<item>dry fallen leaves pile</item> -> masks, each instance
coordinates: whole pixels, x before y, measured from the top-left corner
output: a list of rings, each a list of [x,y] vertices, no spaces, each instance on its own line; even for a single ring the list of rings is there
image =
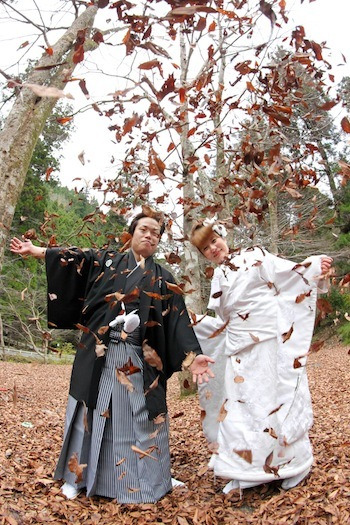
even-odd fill
[[[349,412],[350,374],[348,348],[335,344],[328,344],[319,352],[310,356],[308,371],[314,406],[315,423],[311,433],[315,456],[312,474],[300,486],[284,492],[277,482],[244,491],[242,499],[236,490],[225,496],[221,493],[226,480],[216,479],[206,467],[209,454],[200,426],[200,412],[196,397],[179,399],[177,378],[170,379],[168,399],[171,423],[171,446],[173,474],[187,484],[187,489],[177,488],[156,504],[134,505],[119,505],[114,501],[96,497],[88,498],[83,494],[74,500],[68,501],[60,493],[60,482],[53,481],[52,476],[60,448],[66,400],[71,367],[67,365],[20,364],[0,362],[0,389],[1,423],[0,457],[0,523],[5,525],[50,524],[105,524],[116,523],[125,525],[162,524],[194,525],[239,524],[350,524],[350,435]]]

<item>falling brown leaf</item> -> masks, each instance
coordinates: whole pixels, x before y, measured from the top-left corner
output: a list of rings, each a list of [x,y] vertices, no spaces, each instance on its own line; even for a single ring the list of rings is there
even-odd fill
[[[122,367],[116,368],[121,372],[122,372],[126,375],[133,375],[133,374],[141,372],[141,369],[133,364],[131,357],[130,356],[128,360]]]
[[[166,310],[162,311],[162,316],[164,317],[170,313],[171,309],[170,305]]]
[[[68,461],[68,467],[70,471],[76,475],[76,478],[75,483],[79,483],[82,482],[83,478],[83,471],[87,466],[87,464],[79,464],[78,460],[78,456],[76,452],[75,451]]]
[[[86,433],[89,433],[88,416],[88,408],[84,400],[83,403],[83,423],[84,429]]]
[[[144,290],[143,291],[144,293],[150,297],[151,297],[157,300],[166,300],[170,298],[171,296],[171,294],[168,294],[162,295],[155,292],[148,292]]]
[[[142,489],[138,488],[135,488],[129,487],[128,490],[129,493],[136,493],[140,491]]]
[[[300,294],[296,297],[295,302],[298,304],[302,302],[306,297],[310,297],[310,296],[312,292],[312,290],[311,290],[308,292]]]
[[[293,325],[295,324],[293,323],[288,331],[282,334],[282,342],[284,343],[289,340],[294,330]]]
[[[201,317],[199,319],[196,314],[188,308],[187,309],[191,319],[191,322],[189,326],[195,326],[201,322],[203,321],[203,319],[207,317],[208,313],[207,311],[204,315],[199,316]]]
[[[91,330],[87,327],[79,323],[76,323],[75,325],[78,330],[80,330],[85,333],[89,333],[90,331]]]
[[[154,424],[158,424],[157,425],[164,423],[166,419],[165,414],[160,414],[156,416],[153,420]]]
[[[219,413],[217,419],[218,422],[223,422],[227,415],[227,411],[225,407],[225,405],[227,401],[227,398],[223,403],[221,407],[220,408]]]
[[[275,467],[271,466],[272,461],[273,457],[273,452],[271,452],[267,457],[264,464],[263,468],[266,473],[272,473],[277,477],[279,477],[278,472],[279,467]]]
[[[63,98],[74,99],[74,97],[70,94],[63,91],[55,87],[40,85],[30,83],[26,83],[22,86],[29,88],[35,94],[40,97],[59,98]]]
[[[299,359],[305,356],[300,356],[302,357],[295,358],[293,364],[293,368],[295,369],[299,368],[303,366],[300,362]]]
[[[291,196],[292,197],[296,199],[300,199],[303,198],[302,194],[296,190],[290,187],[286,186],[284,188]]]
[[[323,340],[321,341],[317,341],[311,344],[309,351],[310,352],[315,352],[315,353],[319,351],[324,345],[325,341]]]
[[[225,330],[225,329],[229,322],[229,320],[228,320],[224,323],[225,324],[213,332],[208,338],[209,339],[215,338],[216,337]]]
[[[161,326],[161,323],[158,322],[153,320],[149,320],[151,321],[147,321],[144,323],[146,327],[150,328],[151,327],[157,326]]]
[[[71,116],[67,117],[60,117],[56,118],[56,120],[58,123],[63,125],[72,120],[74,118]]]
[[[165,281],[167,288],[169,289],[176,294],[183,295],[184,293],[184,291],[179,285]]]
[[[253,334],[249,332],[249,334],[252,339],[255,343],[258,343],[260,340],[258,336],[256,336]]]
[[[275,413],[280,410],[280,409],[283,405],[285,403],[280,404],[277,408],[274,409],[268,414],[269,416]]]
[[[341,121],[341,126],[344,132],[349,133],[350,133],[350,122],[348,118],[347,117],[343,117]]]
[[[113,299],[117,299],[117,301],[122,301],[126,304],[132,302],[137,298],[138,298],[140,293],[140,289],[137,287],[130,292],[131,293],[125,294],[117,291],[110,294],[107,294],[104,298],[106,302],[109,302],[113,300]]]
[[[154,439],[158,434],[160,432],[160,428],[157,429],[153,432],[150,434],[149,433],[149,437],[150,439]]]
[[[158,461],[158,458],[155,457],[150,454],[150,451],[152,451],[156,449],[158,447],[154,446],[150,447],[145,451],[142,450],[138,447],[134,445],[131,445],[131,449],[136,453],[139,454],[139,458],[141,459],[145,457],[148,457],[156,461]]]
[[[331,303],[326,299],[322,297],[319,297],[317,300],[317,307],[320,311],[322,315],[323,318],[328,314],[333,312],[333,309]]]
[[[252,452],[251,450],[237,450],[233,449],[233,453],[234,452],[247,462],[251,464],[253,459]]]
[[[150,392],[156,388],[158,387],[159,381],[159,375],[158,375],[145,391],[144,393],[145,397]]]
[[[16,408],[17,405],[18,399],[18,393],[16,384],[13,385],[12,396],[12,400],[13,404]]]
[[[157,352],[151,346],[147,344],[147,340],[143,340],[142,347],[144,359],[149,365],[154,367],[159,371],[163,370],[163,364]]]
[[[173,414],[172,419],[176,419],[183,416],[184,414],[184,412],[182,411],[180,412],[176,412],[178,413]]]
[[[134,391],[134,387],[130,380],[128,378],[125,373],[117,369],[116,370],[116,375],[117,379],[120,383],[126,387],[129,392],[133,392]]]
[[[209,266],[205,268],[205,275],[206,279],[211,279],[213,276],[214,272],[214,268]]]
[[[97,333],[100,335],[103,335],[108,332],[109,328],[110,328],[109,325],[104,325],[106,326],[102,326],[98,329]]]
[[[278,439],[278,436],[273,428],[268,428],[264,429],[264,431],[265,432],[269,433],[269,435],[275,439]]]
[[[198,355],[193,352],[192,351],[188,353],[187,353],[185,358],[182,363],[182,370],[188,370],[197,356]]]

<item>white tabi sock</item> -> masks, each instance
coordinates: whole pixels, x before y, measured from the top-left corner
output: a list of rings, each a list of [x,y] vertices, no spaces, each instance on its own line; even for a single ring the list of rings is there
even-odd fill
[[[231,481],[227,483],[223,489],[223,492],[224,494],[228,494],[231,490],[238,489],[240,486],[239,481],[235,480],[231,480]]]
[[[62,494],[68,499],[74,499],[80,494],[81,490],[78,489],[74,486],[66,482],[62,485],[61,490]]]
[[[181,481],[174,478],[171,478],[172,488],[181,487],[186,487],[185,483],[184,483]]]
[[[288,478],[284,479],[281,485],[283,489],[287,490],[294,487],[300,483],[309,473],[311,469],[311,467],[309,467],[298,475]]]

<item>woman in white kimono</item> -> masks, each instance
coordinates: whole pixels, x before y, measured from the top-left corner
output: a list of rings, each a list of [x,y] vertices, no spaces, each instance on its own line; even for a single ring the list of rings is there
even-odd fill
[[[312,409],[306,369],[306,362],[314,326],[317,292],[323,284],[322,278],[330,269],[332,259],[325,256],[310,257],[300,264],[277,257],[258,247],[230,251],[224,238],[226,233],[221,224],[209,224],[196,226],[191,233],[191,241],[209,261],[217,264],[212,281],[209,308],[215,311],[216,318],[205,316],[195,327],[196,334],[204,353],[213,358],[215,379],[200,387],[200,401],[203,412],[203,429],[213,453],[209,464],[216,475],[232,480],[224,488],[225,493],[235,488],[243,489],[282,478],[282,487],[286,489],[297,485],[310,471],[313,459],[308,433],[313,421]]]

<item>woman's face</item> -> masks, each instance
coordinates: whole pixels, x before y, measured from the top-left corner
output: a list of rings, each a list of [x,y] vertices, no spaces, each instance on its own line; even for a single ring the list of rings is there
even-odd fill
[[[217,264],[221,264],[229,254],[229,249],[227,244],[225,240],[214,232],[208,238],[208,239],[201,251],[202,253],[208,260]]]

